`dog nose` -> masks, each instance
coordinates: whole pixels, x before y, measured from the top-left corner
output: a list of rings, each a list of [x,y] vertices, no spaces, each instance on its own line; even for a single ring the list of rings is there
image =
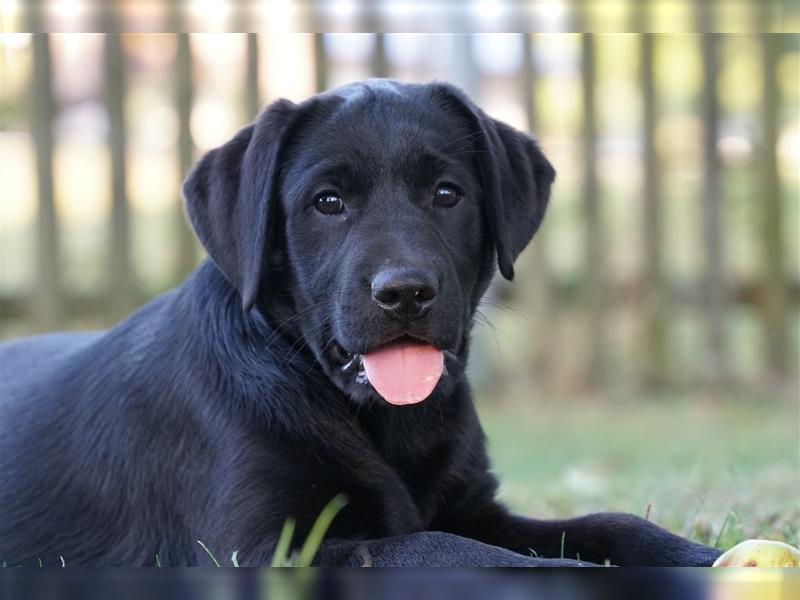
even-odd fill
[[[423,270],[406,268],[400,269],[395,268],[381,271],[374,278],[371,285],[373,299],[380,307],[395,317],[405,318],[418,316],[429,309],[434,302],[439,290],[437,278],[433,274]]]

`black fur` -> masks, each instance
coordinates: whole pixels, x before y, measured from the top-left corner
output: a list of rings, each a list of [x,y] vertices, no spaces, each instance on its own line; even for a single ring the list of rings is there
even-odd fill
[[[456,89],[445,84],[407,85],[377,80],[343,88],[296,105],[280,100],[225,145],[204,157],[184,185],[188,216],[211,257],[177,289],[159,297],[110,330],[98,333],[52,334],[2,345],[2,432],[0,446],[0,560],[20,564],[102,565],[153,565],[157,554],[164,565],[209,564],[198,539],[224,560],[237,550],[242,564],[266,564],[285,518],[295,517],[300,541],[324,505],[341,491],[349,497],[317,559],[320,564],[445,565],[560,565],[530,556],[560,558],[563,534],[565,557],[627,565],[710,565],[718,552],[686,541],[632,515],[598,514],[567,521],[537,521],[511,515],[496,500],[482,433],[464,376],[473,313],[498,263],[504,276],[513,277],[513,262],[540,224],[555,172],[531,138],[487,117]],[[364,353],[402,335],[423,339],[448,352],[447,371],[431,397],[416,406],[391,407],[342,363],[349,353]],[[370,280],[382,269],[399,266],[422,269],[439,283],[439,294],[429,312],[415,320],[389,319],[370,297]],[[314,196],[332,188],[345,200],[345,213],[325,216],[314,210]],[[432,204],[434,190],[443,180],[458,186],[463,199],[450,209]]]

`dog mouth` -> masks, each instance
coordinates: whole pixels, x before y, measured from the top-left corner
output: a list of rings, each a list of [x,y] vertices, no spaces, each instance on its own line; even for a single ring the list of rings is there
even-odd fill
[[[344,374],[355,374],[355,383],[370,385],[387,403],[398,406],[416,404],[429,397],[442,377],[447,375],[446,362],[457,360],[457,356],[451,351],[438,348],[426,340],[403,335],[363,353],[355,353],[347,351],[337,340],[332,343],[330,349],[330,357]]]

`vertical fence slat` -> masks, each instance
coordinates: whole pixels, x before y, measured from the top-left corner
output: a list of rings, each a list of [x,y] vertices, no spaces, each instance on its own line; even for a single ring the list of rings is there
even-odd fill
[[[704,150],[704,182],[702,194],[703,220],[703,250],[705,257],[704,288],[704,318],[708,326],[709,375],[713,383],[724,381],[728,372],[725,329],[725,295],[724,262],[722,232],[722,204],[719,160],[717,150],[719,106],[716,90],[717,75],[719,67],[718,34],[702,34],[702,60],[705,85],[702,94],[703,118],[705,135]]]
[[[596,151],[597,137],[595,113],[595,38],[593,34],[582,34],[582,45],[583,112],[584,116],[583,139],[585,152],[584,175],[584,211],[586,226],[585,255],[585,278],[587,286],[586,298],[588,319],[589,351],[588,380],[590,384],[602,383],[605,370],[606,356],[606,323],[605,240],[597,179],[596,160]]]
[[[37,230],[38,276],[35,307],[36,318],[39,327],[45,329],[52,327],[58,322],[62,305],[62,289],[58,262],[59,234],[54,198],[53,173],[53,154],[54,144],[53,123],[55,111],[55,104],[52,87],[52,71],[50,41],[48,34],[33,34],[33,80],[31,126],[36,153],[38,196]]]
[[[533,243],[532,267],[534,271],[530,277],[534,290],[536,333],[537,342],[534,351],[533,361],[534,373],[538,379],[546,380],[551,371],[552,350],[548,341],[553,339],[555,320],[553,313],[555,306],[552,296],[552,272],[546,247],[547,227],[542,227],[537,233]],[[536,110],[535,93],[538,76],[533,58],[534,47],[531,34],[525,32],[522,36],[523,44],[523,57],[521,82],[523,99],[529,130],[532,134],[536,133],[538,118]]]
[[[317,93],[325,91],[328,86],[328,68],[325,50],[324,33],[315,33],[313,35],[315,70],[315,87]]]
[[[479,92],[480,82],[480,74],[476,65],[472,45],[472,37],[467,34],[450,34],[453,39],[453,55],[460,57],[453,66],[453,74],[455,83],[465,91],[471,97],[476,98]]]
[[[255,119],[261,108],[259,80],[259,40],[257,34],[253,33],[246,33],[247,38],[245,96],[247,119],[250,120]]]
[[[381,33],[374,33],[374,45],[370,63],[370,75],[373,77],[379,77],[383,78],[389,76],[389,69],[388,60],[386,55],[385,42],[385,34]]]
[[[641,63],[640,68],[643,105],[644,191],[643,223],[644,251],[645,315],[643,349],[643,379],[645,384],[658,386],[665,383],[667,350],[666,345],[666,292],[661,248],[663,243],[658,161],[654,137],[657,116],[653,74],[654,35],[646,33],[641,36]]]
[[[179,125],[178,148],[181,181],[186,177],[193,161],[193,144],[190,127],[190,121],[193,98],[193,88],[190,39],[188,33],[178,33],[177,38],[176,71],[176,100]],[[176,229],[178,240],[178,255],[176,280],[180,280],[195,267],[197,258],[196,244],[192,233],[185,219],[182,203],[179,202],[176,209]]]
[[[785,375],[788,364],[787,350],[788,346],[787,334],[788,328],[787,301],[784,280],[784,250],[782,230],[782,212],[781,192],[776,157],[779,103],[775,77],[775,70],[780,39],[776,34],[762,34],[761,39],[763,58],[763,78],[762,119],[763,135],[762,186],[763,210],[759,211],[763,216],[761,235],[763,242],[763,254],[762,277],[764,288],[763,313],[768,365],[772,375]]]
[[[108,293],[109,299],[109,316],[113,319],[124,315],[130,307],[132,298],[132,276],[130,264],[130,223],[126,192],[126,143],[124,109],[124,101],[126,85],[126,66],[120,34],[112,33],[105,36],[105,94],[106,108],[109,119],[109,147],[111,160],[112,182],[111,228],[110,235],[110,276]]]

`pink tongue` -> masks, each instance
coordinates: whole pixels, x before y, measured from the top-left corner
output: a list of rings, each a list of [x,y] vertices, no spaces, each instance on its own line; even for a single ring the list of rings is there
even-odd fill
[[[443,372],[443,353],[431,345],[402,341],[387,346],[364,356],[364,367],[369,382],[388,403],[395,405],[415,404],[424,400],[431,394]]]

